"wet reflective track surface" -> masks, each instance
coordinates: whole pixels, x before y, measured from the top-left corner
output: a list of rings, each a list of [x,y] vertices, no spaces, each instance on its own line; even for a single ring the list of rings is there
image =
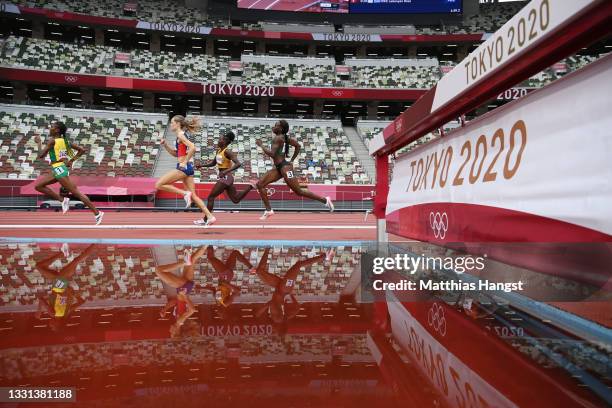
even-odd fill
[[[432,292],[426,300],[407,301],[391,291],[374,301],[363,295],[361,261],[368,248],[357,243],[353,246],[301,247],[288,244],[281,246],[167,246],[88,244],[65,245],[38,243],[0,244],[0,387],[72,387],[76,392],[76,402],[54,403],[50,406],[115,407],[277,406],[288,407],[478,407],[609,406],[612,370],[606,322],[596,322],[548,305],[543,305],[596,328],[594,338],[584,339],[542,315],[547,309],[529,308],[515,298],[444,291]],[[49,403],[6,403],[2,406],[49,406]],[[588,309],[588,299],[576,302],[582,309]]]

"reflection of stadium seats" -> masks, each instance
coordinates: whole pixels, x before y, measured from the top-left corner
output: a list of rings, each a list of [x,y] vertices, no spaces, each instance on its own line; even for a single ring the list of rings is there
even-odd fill
[[[72,281],[72,285],[86,302],[112,300],[160,300],[165,298],[161,281],[155,275],[155,262],[149,248],[139,247],[120,247],[100,245],[94,251],[80,266]],[[27,244],[0,246],[0,306],[34,304],[37,293],[48,293],[51,283],[45,280],[35,266],[36,261],[50,256],[53,249]],[[360,253],[358,248],[343,247],[338,249],[331,265],[324,263],[315,264],[303,271],[296,281],[294,294],[299,297],[337,296],[345,286],[359,261]],[[298,260],[318,254],[311,249],[297,248],[274,248],[270,254],[269,271],[280,277]],[[272,294],[272,289],[242,267],[237,266],[232,283],[240,287],[243,296],[267,297]],[[194,296],[203,296],[209,293],[203,287],[207,285],[218,285],[218,275],[207,262],[203,261],[196,266]],[[238,248],[255,265],[263,253],[263,249],[251,248]],[[218,259],[226,259],[232,248],[226,248],[216,251]],[[81,247],[73,247],[74,252],[78,254]],[[177,247],[177,253],[182,252],[182,247]]]
[[[121,114],[98,116],[97,112],[82,110],[54,110],[24,107],[17,105],[0,105],[0,178],[36,178],[44,170],[48,169],[37,157],[38,151],[33,135],[40,134],[44,139],[48,134],[49,123],[56,120],[64,121],[68,129],[69,138],[85,148],[87,152],[84,157],[74,163],[73,168],[81,175],[136,176],[146,176],[151,174],[159,150],[156,143],[164,132],[165,117],[161,115]]]
[[[282,339],[278,336],[243,337],[237,346],[230,339],[203,337],[193,337],[169,340],[149,340],[97,343],[67,344],[36,348],[3,350],[0,360],[0,377],[9,380],[23,380],[56,375],[61,372],[64,378],[77,374],[77,378],[98,373],[107,373],[120,369],[121,374],[112,375],[107,378],[99,378],[97,386],[121,382],[146,381],[166,379],[168,383],[181,382],[183,373],[189,372],[189,368],[197,368],[189,375],[199,375],[203,381],[209,375],[217,375],[215,368],[222,368],[228,363],[227,346],[238,347],[240,365],[255,367],[266,362],[266,356],[275,356],[275,362],[280,365],[298,362],[305,364],[321,364],[319,371],[326,372],[335,348],[341,346],[347,359],[346,364],[357,364],[372,363],[372,358],[364,335],[303,335],[291,334]],[[203,369],[202,364],[210,364],[213,369],[208,372],[195,373]],[[258,371],[254,370],[253,375],[258,376]],[[162,373],[160,368],[169,369]],[[260,376],[265,378],[266,374],[262,372]],[[81,378],[81,383],[88,378]],[[89,385],[86,381],[83,385]]]
[[[362,184],[371,182],[358,161],[348,139],[343,132],[341,123],[337,121],[327,121],[323,125],[321,121],[296,120],[290,121],[290,134],[298,139],[304,148],[294,165],[297,171],[307,177],[309,183],[342,184]],[[236,135],[236,139],[231,148],[237,153],[244,166],[236,172],[239,179],[246,182],[249,178],[264,174],[271,167],[271,163],[262,153],[255,143],[258,138],[267,143],[270,139],[270,129],[274,121],[269,120],[247,119],[233,120],[215,117],[204,117],[202,122],[206,125],[197,137],[197,143],[201,146],[214,146],[219,136],[231,129]],[[203,180],[216,179],[216,171],[203,169],[199,176]],[[212,151],[204,151],[202,159],[207,161],[212,155]],[[316,160],[316,165],[308,165],[308,159]]]

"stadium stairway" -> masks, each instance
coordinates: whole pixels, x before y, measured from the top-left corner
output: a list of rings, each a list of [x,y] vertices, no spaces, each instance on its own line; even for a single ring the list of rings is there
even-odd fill
[[[357,129],[355,127],[347,126],[343,126],[344,133],[346,135],[357,158],[361,163],[370,180],[375,181],[376,177],[375,163],[373,158],[369,154],[368,149],[363,140],[360,136]]]
[[[171,155],[160,145],[158,158],[154,168],[153,177],[157,178],[160,177],[176,166],[176,157]],[[169,124],[165,131],[164,137],[170,146],[174,146],[176,139],[176,135],[170,129]]]

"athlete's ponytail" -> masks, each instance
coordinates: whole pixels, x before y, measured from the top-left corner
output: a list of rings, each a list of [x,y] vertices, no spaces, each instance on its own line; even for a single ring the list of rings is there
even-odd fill
[[[193,134],[198,132],[201,128],[200,119],[197,117],[191,117],[187,119],[181,115],[175,115],[171,120],[178,123],[182,130],[186,130]]]
[[[289,128],[288,122],[285,120],[280,120],[279,123],[282,132],[284,137],[284,155],[286,158],[289,154],[289,138],[288,134]]]

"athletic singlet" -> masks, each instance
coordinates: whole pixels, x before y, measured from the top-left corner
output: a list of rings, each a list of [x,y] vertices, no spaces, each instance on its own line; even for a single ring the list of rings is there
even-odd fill
[[[54,143],[53,147],[49,151],[49,156],[52,166],[54,167],[62,165],[64,159],[71,159],[73,156],[73,152],[70,147],[70,143],[66,137],[62,137],[58,138],[54,138]]]
[[[177,152],[177,156],[180,160],[180,158],[187,155],[187,145],[180,141],[178,137],[176,138],[175,144]],[[184,131],[184,135],[186,139],[191,140],[191,134],[189,131]]]
[[[51,301],[54,312],[54,317],[64,317],[67,311],[68,297],[63,294],[68,289],[68,281],[64,279],[59,278],[55,280],[52,288]]]
[[[216,155],[215,158],[217,167],[219,170],[223,170],[227,169],[231,167],[231,160],[226,157],[225,152],[227,149],[227,147],[223,149],[217,149]]]

